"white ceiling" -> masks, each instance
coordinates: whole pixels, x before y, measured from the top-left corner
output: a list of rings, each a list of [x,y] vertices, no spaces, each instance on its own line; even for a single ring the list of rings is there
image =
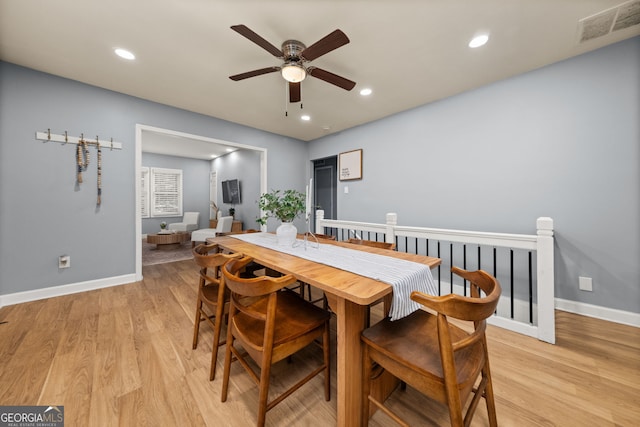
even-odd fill
[[[142,152],[207,160],[211,160],[218,157],[223,156],[239,149],[238,147],[226,144],[222,141],[205,138],[200,139],[195,136],[192,137],[170,131],[154,130],[142,130]]]
[[[308,141],[534,69],[640,34],[640,24],[579,43],[579,20],[625,2],[618,0],[477,0],[323,1],[301,0],[267,1],[231,0],[120,0],[98,1],[56,0],[0,0],[0,59],[86,83],[298,139]],[[303,110],[298,103],[287,106],[284,80],[277,72],[236,82],[229,79],[230,75],[281,64],[277,58],[229,28],[237,23],[245,25],[279,48],[284,39],[296,38],[308,46],[336,29],[341,29],[352,41],[310,63],[357,82],[355,89],[349,92],[310,76],[302,84]],[[487,32],[491,37],[485,46],[471,50],[466,44],[478,32]],[[113,55],[116,46],[134,51],[137,60],[129,62]],[[370,97],[361,97],[358,91],[366,86],[374,90]],[[312,117],[307,123],[299,119],[302,112]]]

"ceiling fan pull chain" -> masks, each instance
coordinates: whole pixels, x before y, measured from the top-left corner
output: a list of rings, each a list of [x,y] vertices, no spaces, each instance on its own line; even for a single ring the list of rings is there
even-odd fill
[[[285,82],[285,102],[284,100],[285,108],[285,117],[288,117],[288,109],[289,89],[288,82]]]

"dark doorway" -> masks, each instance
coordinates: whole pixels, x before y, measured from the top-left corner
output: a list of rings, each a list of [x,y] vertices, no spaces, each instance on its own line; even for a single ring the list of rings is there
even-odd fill
[[[324,210],[324,217],[327,219],[337,219],[337,156],[325,158],[313,161],[314,167],[314,186],[313,191],[314,199],[313,201],[314,207],[313,211],[320,209]],[[315,231],[315,216],[314,214],[313,228]]]

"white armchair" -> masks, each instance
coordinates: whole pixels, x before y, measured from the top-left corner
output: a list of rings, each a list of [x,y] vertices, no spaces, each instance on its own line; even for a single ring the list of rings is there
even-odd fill
[[[172,223],[168,225],[168,230],[173,231],[179,231],[186,232],[193,231],[198,229],[199,212],[185,212],[183,216],[182,222],[176,223]]]
[[[233,221],[233,216],[227,216],[225,217],[220,217],[218,220],[216,229],[207,228],[209,229],[200,229],[195,231],[191,233],[192,248],[196,242],[205,242],[207,238],[211,238],[216,237],[217,233],[230,232],[232,227]]]

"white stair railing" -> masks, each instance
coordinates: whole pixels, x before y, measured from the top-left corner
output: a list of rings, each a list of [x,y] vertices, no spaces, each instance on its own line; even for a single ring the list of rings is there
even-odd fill
[[[361,238],[364,234],[368,235],[372,233],[376,236],[383,235],[386,242],[397,243],[402,239],[422,239],[433,242],[443,242],[476,245],[480,247],[502,248],[535,252],[535,282],[533,286],[535,293],[535,303],[529,301],[532,307],[534,319],[524,320],[501,314],[501,310],[488,321],[492,324],[551,343],[555,343],[554,282],[554,254],[553,219],[546,217],[537,218],[537,235],[499,233],[403,226],[397,225],[397,214],[387,213],[385,224],[368,223],[353,221],[330,220],[324,218],[324,211],[318,210],[316,214],[316,229],[318,233],[329,234],[325,229],[331,229],[341,241],[351,237]],[[511,294],[508,298],[515,299],[515,295]],[[402,250],[402,246],[397,244],[398,250]],[[505,303],[513,305],[513,301]]]

